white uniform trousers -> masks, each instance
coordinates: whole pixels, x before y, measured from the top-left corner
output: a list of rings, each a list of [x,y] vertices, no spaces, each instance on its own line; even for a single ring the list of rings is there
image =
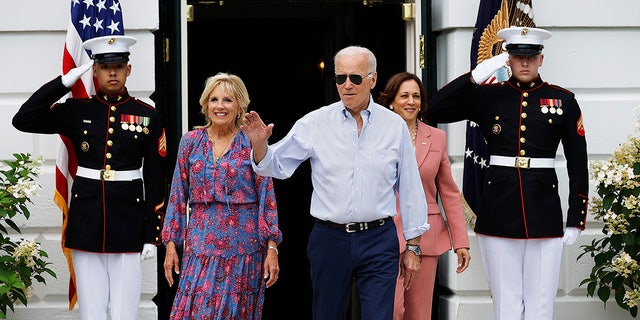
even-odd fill
[[[73,267],[75,272],[78,301],[81,320],[107,320],[108,309],[112,320],[136,320],[140,300],[142,276],[140,253],[95,253],[76,250],[72,250]]]
[[[493,302],[494,315],[496,320],[553,320],[554,302],[558,286],[563,246],[562,238],[528,239],[512,239],[481,235],[477,235],[483,263]]]

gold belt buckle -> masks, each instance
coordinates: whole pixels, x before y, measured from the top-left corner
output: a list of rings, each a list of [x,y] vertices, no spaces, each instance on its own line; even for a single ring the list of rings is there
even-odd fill
[[[515,167],[518,168],[525,168],[525,169],[530,167],[530,157],[516,157],[515,162]]]
[[[101,169],[100,172],[100,180],[105,181],[115,181],[116,172],[113,170]]]

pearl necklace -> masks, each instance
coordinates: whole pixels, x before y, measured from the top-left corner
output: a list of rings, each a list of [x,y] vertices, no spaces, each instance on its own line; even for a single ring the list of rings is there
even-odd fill
[[[418,125],[418,123],[416,119],[415,126],[411,131],[411,136],[413,144],[415,147],[417,137]]]

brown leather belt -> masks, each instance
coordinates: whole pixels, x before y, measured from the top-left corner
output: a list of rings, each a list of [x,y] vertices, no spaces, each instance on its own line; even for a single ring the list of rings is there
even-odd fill
[[[391,221],[393,217],[387,217],[387,218],[366,222],[354,222],[343,224],[336,223],[331,221],[316,219],[316,223],[334,228],[341,229],[345,230],[347,233],[351,233],[365,230],[382,226],[386,223]]]

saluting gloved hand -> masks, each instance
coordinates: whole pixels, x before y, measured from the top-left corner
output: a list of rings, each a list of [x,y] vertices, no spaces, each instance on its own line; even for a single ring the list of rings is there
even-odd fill
[[[74,85],[77,80],[92,67],[93,63],[93,61],[90,62],[83,65],[72,69],[66,74],[61,77],[62,82],[65,87],[70,88]]]
[[[141,253],[141,260],[146,260],[154,258],[156,254],[157,248],[154,244],[146,243],[145,245],[144,243],[143,249]]]
[[[476,84],[482,84],[486,80],[496,71],[501,68],[505,66],[509,56],[510,55],[506,52],[502,53],[489,59],[484,60],[473,69],[471,73],[473,80]]]
[[[563,244],[566,246],[570,246],[574,244],[581,232],[581,230],[575,227],[566,227],[563,238]]]

